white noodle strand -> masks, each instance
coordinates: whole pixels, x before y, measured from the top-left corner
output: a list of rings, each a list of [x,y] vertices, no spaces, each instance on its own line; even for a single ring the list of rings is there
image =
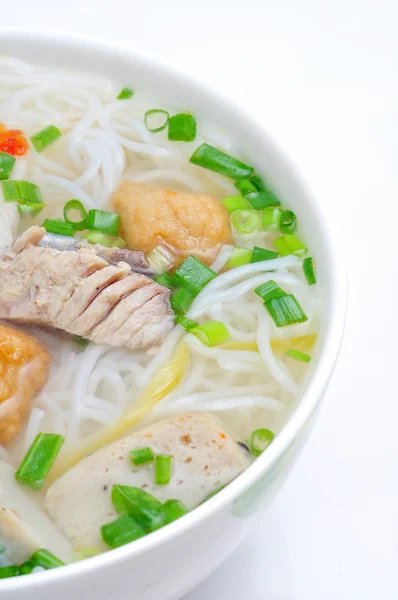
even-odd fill
[[[38,431],[56,432],[66,437],[64,449],[80,442],[88,435],[113,422],[133,406],[159,370],[170,361],[180,340],[185,339],[192,356],[188,370],[179,384],[156,408],[156,416],[191,410],[219,411],[239,431],[260,426],[273,427],[273,418],[292,402],[301,391],[299,383],[305,366],[292,364],[272,351],[271,338],[284,338],[316,331],[319,323],[320,302],[313,287],[309,287],[304,280],[300,260],[292,255],[268,261],[246,265],[224,272],[207,285],[196,298],[187,316],[202,323],[209,320],[218,320],[224,323],[238,349],[206,346],[179,325],[168,335],[159,349],[131,351],[127,349],[91,344],[83,351],[73,342],[39,329],[31,330],[50,350],[52,357],[49,369],[49,378],[43,389],[32,401],[24,436],[5,449],[0,446],[0,456],[16,464]],[[33,223],[40,224],[44,218],[63,218],[63,206],[71,197],[80,200],[87,209],[101,208],[112,210],[112,194],[123,179],[211,196],[218,199],[236,192],[233,182],[218,174],[189,163],[189,158],[196,147],[206,142],[234,156],[240,156],[240,149],[228,135],[218,127],[198,120],[198,135],[194,143],[176,144],[167,140],[167,132],[151,133],[145,125],[144,116],[147,109],[159,103],[147,98],[139,91],[128,101],[115,100],[122,84],[103,77],[59,69],[36,68],[17,60],[1,56],[0,61],[0,119],[7,127],[21,129],[28,138],[51,122],[61,129],[62,137],[40,154],[31,150],[22,158],[18,158],[13,171],[13,179],[32,181],[40,186],[46,207]],[[297,297],[308,317],[308,321],[285,328],[276,328],[254,288],[270,278]],[[272,242],[274,233],[262,232],[256,236],[234,236],[234,244],[246,247]],[[218,273],[224,270],[233,249],[233,245],[223,245],[211,267]],[[239,349],[239,344],[247,344],[260,351]],[[26,228],[27,217],[23,217],[21,228]],[[179,107],[164,107],[174,113]]]

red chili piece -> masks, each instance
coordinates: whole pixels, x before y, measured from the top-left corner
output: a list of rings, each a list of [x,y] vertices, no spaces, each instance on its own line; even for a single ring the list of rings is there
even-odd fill
[[[28,142],[21,130],[7,130],[4,125],[0,124],[0,151],[7,153],[14,156],[21,156],[25,155],[29,148]]]

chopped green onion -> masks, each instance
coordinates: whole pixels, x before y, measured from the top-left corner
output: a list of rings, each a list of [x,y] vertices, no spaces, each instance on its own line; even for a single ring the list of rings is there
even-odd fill
[[[49,551],[45,549],[40,549],[32,555],[30,560],[34,561],[37,565],[42,567],[46,569],[51,569],[66,565],[66,564]]]
[[[113,247],[124,248],[127,244],[122,238],[118,237],[113,237],[100,232],[101,231],[90,231],[85,234],[82,237],[92,244],[99,244],[106,247]]]
[[[43,203],[19,203],[17,204],[19,213],[23,215],[28,215],[32,217],[33,218],[37,216],[43,209],[46,205]]]
[[[279,297],[277,297],[265,302],[266,307],[278,328],[292,324],[306,321],[307,317],[296,299],[293,295],[286,295]]]
[[[8,181],[3,181],[2,185],[4,197],[5,201],[22,201],[20,200],[26,201],[26,199],[22,199],[20,189],[20,181],[14,180],[10,180]]]
[[[210,145],[203,143],[193,154],[190,159],[190,162],[194,164],[208,169],[235,180],[247,177],[252,174],[253,168]]]
[[[221,322],[217,321],[209,321],[189,331],[194,335],[204,344],[211,347],[217,345],[221,344],[225,342],[230,338],[230,334],[228,330],[225,325]]]
[[[30,138],[34,147],[37,152],[41,152],[48,146],[55,142],[62,134],[58,128],[53,125],[49,125],[49,126],[43,129],[34,135]]]
[[[158,526],[164,522],[160,514],[161,502],[151,495],[140,488],[120,485],[114,485],[112,488],[112,502],[116,511],[120,515],[128,514],[131,517],[141,526],[147,529],[151,529]]]
[[[106,234],[113,236],[117,236],[118,234],[119,224],[120,218],[118,214],[112,212],[95,209],[91,209],[88,214],[87,221],[87,229],[92,230],[100,231]]]
[[[250,448],[252,455],[256,457],[260,456],[265,449],[269,446],[274,439],[275,436],[273,432],[268,429],[261,428],[254,431],[251,436],[250,444]]]
[[[176,290],[170,301],[171,307],[175,314],[182,316],[188,311],[191,306],[194,299],[194,295],[190,291],[183,287],[181,287]]]
[[[255,187],[258,191],[263,191],[266,189],[262,180],[260,176],[255,172],[250,176],[250,180],[251,182]]]
[[[63,222],[63,221],[57,219],[55,220],[46,218],[42,224],[42,225],[46,230],[47,232],[60,235],[73,237],[76,232],[75,228],[72,224]]]
[[[256,247],[253,248],[253,249],[251,261],[252,263],[265,261],[266,260],[271,260],[276,258],[279,256],[276,252],[262,248]]]
[[[303,260],[303,269],[308,285],[312,285],[316,283],[315,269],[314,262],[312,257],[308,257]]]
[[[85,349],[89,344],[90,342],[91,341],[86,338],[76,335],[72,335],[72,339],[81,349]]]
[[[168,270],[175,262],[175,257],[172,253],[164,244],[160,244],[160,245],[156,247],[148,254],[146,258],[148,263],[157,274],[160,274]]]
[[[235,247],[232,252],[225,266],[231,269],[243,265],[251,263],[253,251],[245,248]]]
[[[311,356],[307,354],[297,350],[293,349],[290,349],[286,351],[286,356],[297,360],[303,362],[309,363],[311,359]]]
[[[151,448],[147,447],[146,448],[142,448],[130,451],[130,456],[132,461],[134,465],[139,465],[148,463],[154,461],[154,454]]]
[[[244,178],[237,181],[235,185],[244,197],[248,200],[252,207],[256,210],[272,206],[280,205],[280,202],[274,194],[269,190],[264,189],[263,185],[261,190],[258,189],[251,178]]]
[[[2,567],[0,569],[0,579],[15,577],[19,575],[19,567],[15,565],[10,566]]]
[[[245,234],[252,233],[261,229],[261,219],[259,213],[252,209],[250,210],[237,210],[232,213],[231,217],[231,221],[233,226],[237,232]]]
[[[254,290],[256,294],[262,298],[265,302],[288,295],[287,293],[278,286],[273,280],[269,280]]]
[[[189,256],[176,270],[172,276],[172,282],[176,285],[181,285],[188,289],[192,294],[196,295],[213,279],[218,275],[194,256]]]
[[[7,180],[9,177],[16,161],[15,157],[9,154],[0,151],[0,180]]]
[[[153,277],[154,281],[160,285],[161,285],[170,289],[174,288],[171,277],[168,273],[163,273]]]
[[[169,119],[169,114],[166,110],[160,109],[151,109],[146,112],[144,118],[145,124],[149,131],[156,133],[164,130],[167,126]],[[158,119],[161,118],[162,120]]]
[[[198,323],[187,318],[183,316],[179,316],[175,318],[175,322],[182,325],[186,330],[186,331],[190,331],[191,330],[199,325]]]
[[[263,226],[264,230],[269,231],[275,231],[273,232],[279,231],[280,227],[280,220],[282,212],[279,208],[267,208],[263,210],[262,217]]]
[[[259,191],[249,178],[243,178],[238,180],[235,184],[235,185],[240,192],[242,196],[246,197],[247,199],[247,195],[251,193],[256,193]]]
[[[163,504],[161,508],[161,512],[163,516],[164,522],[163,524],[166,525],[174,521],[183,516],[189,512],[187,508],[180,500],[176,499],[169,499]]]
[[[274,240],[273,244],[275,248],[279,253],[282,256],[293,254],[300,257],[307,252],[307,249],[303,243],[296,236],[292,234],[286,234]]]
[[[22,202],[43,203],[42,195],[40,188],[36,185],[22,180],[18,182]]]
[[[230,214],[237,210],[244,209],[251,209],[251,205],[243,196],[239,195],[234,195],[232,196],[228,196],[221,199],[222,203]]]
[[[21,564],[19,568],[19,575],[24,575],[31,574],[34,568],[38,566],[37,563],[32,560],[28,560]]]
[[[146,535],[145,531],[134,519],[127,515],[123,515],[112,522],[105,525],[100,528],[101,535],[104,542],[111,548],[116,548],[136,540]]]
[[[86,229],[87,218],[88,214],[82,203],[76,199],[72,199],[65,204],[63,211],[65,222],[72,224],[77,231],[81,231]],[[76,212],[78,213],[77,218],[76,217]]]
[[[127,87],[124,87],[117,96],[116,98],[119,100],[124,100],[129,99],[134,95],[134,91],[131,89]]]
[[[13,201],[21,203],[43,203],[41,192],[38,186],[29,182],[21,180],[9,180],[2,183],[5,201]]]
[[[155,461],[155,484],[160,485],[166,485],[170,482],[171,474],[171,455],[160,455],[162,454],[156,456]]]
[[[294,212],[289,210],[284,210],[281,215],[280,222],[280,231],[284,234],[291,234],[295,232],[297,225],[297,220],[296,216]]]
[[[56,434],[39,433],[33,442],[15,474],[15,478],[20,484],[28,486],[37,491],[42,488],[46,477],[52,466],[64,442],[64,437],[60,435]]]
[[[273,192],[269,190],[262,191],[255,191],[248,193],[246,197],[254,209],[258,210],[263,208],[272,207],[280,205],[280,202]]]
[[[203,502],[205,502],[216,495],[226,487],[226,485],[221,485],[208,494],[204,499]]]
[[[196,121],[193,115],[181,113],[182,114],[177,114],[169,118],[168,123],[168,139],[171,141],[180,141],[191,142],[195,140],[196,136]]]

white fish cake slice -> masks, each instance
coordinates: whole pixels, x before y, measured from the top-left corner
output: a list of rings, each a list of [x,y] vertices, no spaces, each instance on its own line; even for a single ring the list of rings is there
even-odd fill
[[[162,502],[172,498],[181,500],[190,510],[199,505],[209,493],[231,481],[249,465],[251,460],[247,453],[238,445],[237,441],[226,429],[224,424],[210,413],[192,413],[163,420],[122,438],[106,446],[84,459],[60,478],[48,489],[45,502],[46,509],[56,524],[72,542],[74,546],[93,546],[106,550],[100,534],[100,527],[116,518],[117,514],[111,502],[111,491],[114,484],[139,487],[152,494]],[[129,451],[149,446],[155,454],[168,454],[173,456],[171,480],[168,485],[159,486],[154,483],[154,463],[137,467],[132,464]]]

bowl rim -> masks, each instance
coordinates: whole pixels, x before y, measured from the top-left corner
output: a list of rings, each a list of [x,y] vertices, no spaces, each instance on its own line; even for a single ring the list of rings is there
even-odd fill
[[[329,259],[328,278],[330,282],[329,315],[327,331],[317,366],[299,404],[267,451],[247,469],[218,494],[179,520],[131,544],[64,567],[31,576],[2,580],[0,586],[1,592],[24,590],[48,586],[72,577],[82,576],[103,568],[109,568],[117,563],[132,560],[135,556],[149,552],[155,546],[163,545],[198,525],[203,520],[232,503],[235,498],[247,490],[274,465],[277,460],[292,443],[310,419],[321,400],[334,368],[340,350],[345,322],[347,299],[347,279],[345,262],[338,234],[330,216],[316,199],[308,183],[297,170],[287,152],[279,146],[269,128],[228,97],[214,83],[210,85],[182,69],[178,68],[156,55],[141,51],[128,45],[90,36],[75,35],[62,32],[48,32],[37,29],[13,28],[0,26],[0,41],[21,44],[54,44],[60,46],[78,46],[91,52],[107,52],[113,61],[125,59],[154,71],[164,72],[182,85],[214,98],[215,102],[222,105],[230,113],[246,124],[250,132],[255,130],[265,137],[271,150],[294,178],[296,184],[303,192],[310,205],[321,232]]]

